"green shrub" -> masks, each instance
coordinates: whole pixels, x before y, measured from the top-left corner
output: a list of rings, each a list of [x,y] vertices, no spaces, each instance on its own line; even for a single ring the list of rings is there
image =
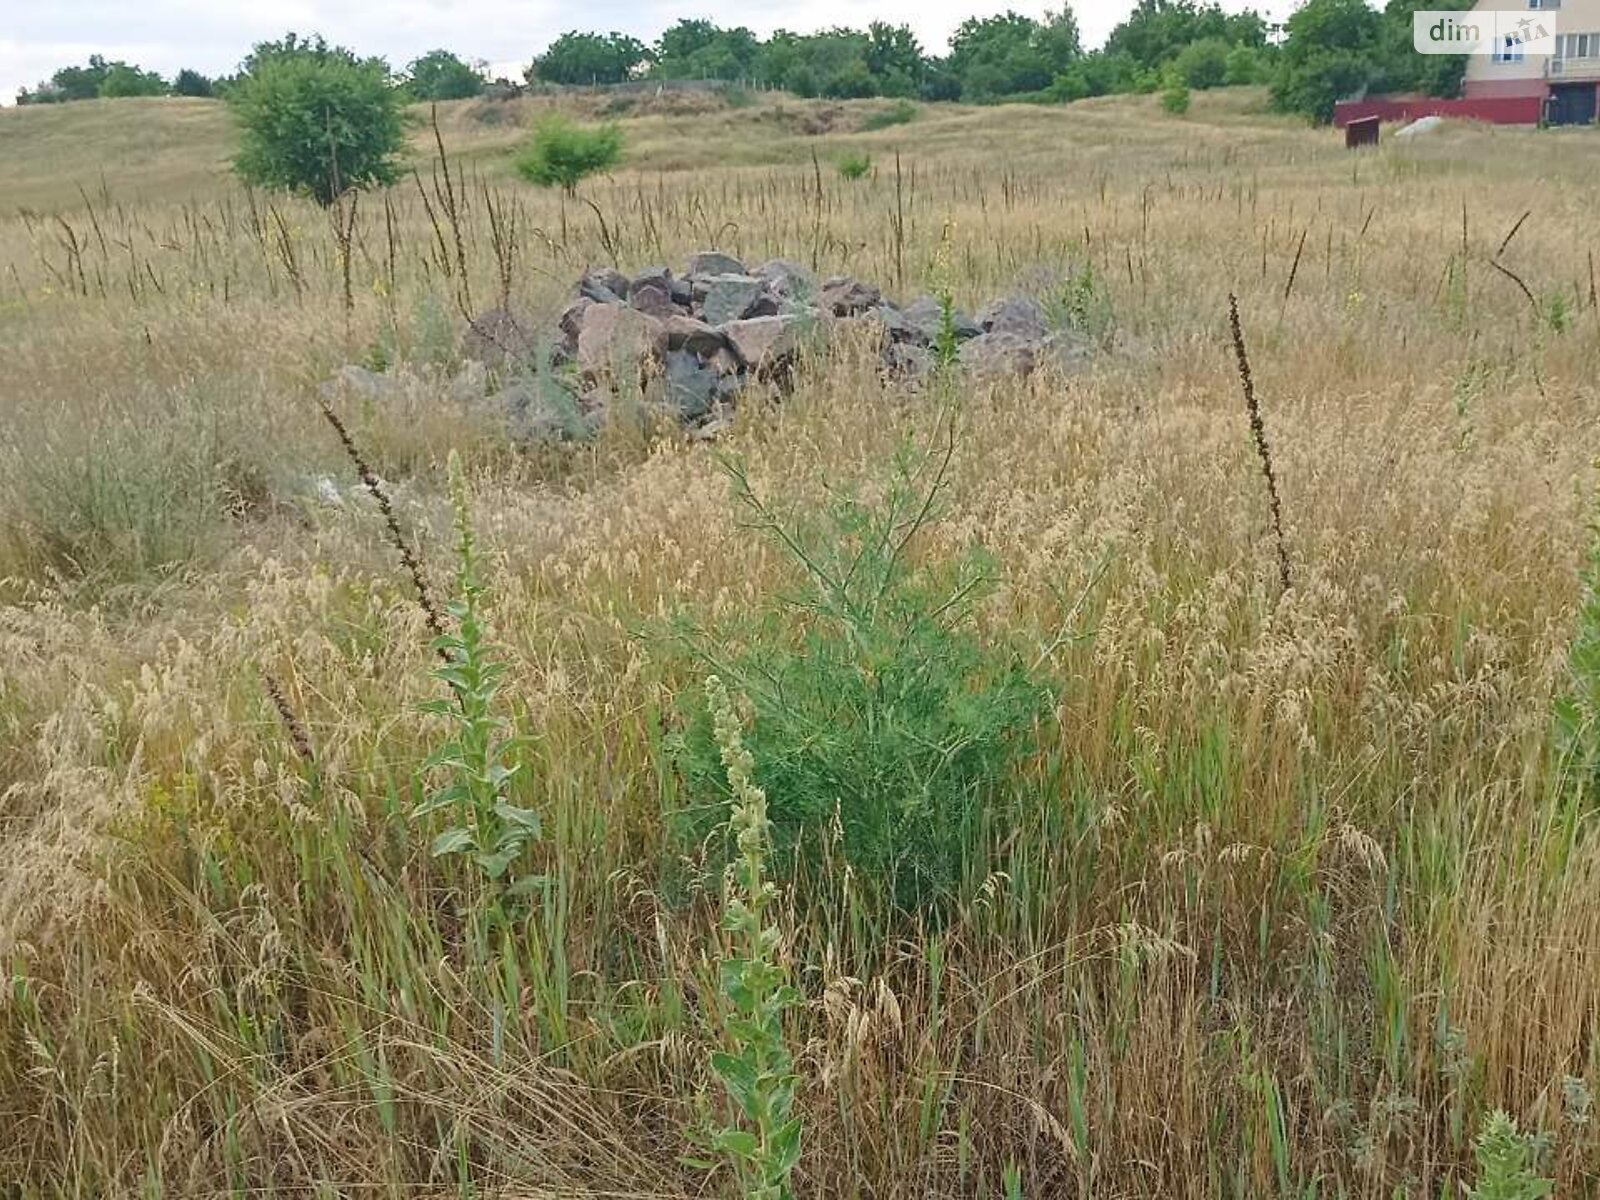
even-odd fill
[[[1176,55],[1169,68],[1175,80],[1189,88],[1200,90],[1219,87],[1226,81],[1229,51],[1229,46],[1221,38],[1204,38],[1191,43]]]
[[[920,111],[917,106],[908,100],[903,99],[886,109],[870,114],[862,124],[863,131],[875,131],[909,123],[916,119]]]
[[[569,195],[574,194],[578,182],[592,174],[609,170],[620,162],[623,154],[623,136],[619,126],[612,122],[595,128],[580,127],[563,117],[552,115],[541,122],[527,148],[516,162],[517,172],[528,181],[542,187],[558,186]]]
[[[242,130],[241,149],[234,163],[237,174],[254,185],[309,194],[326,207],[346,188],[393,184],[405,142],[404,94],[392,87],[381,60],[358,61],[346,52],[269,54],[230,92],[229,99]]]
[[[868,174],[871,169],[871,160],[868,155],[861,153],[849,153],[839,160],[838,167],[839,173],[847,180],[859,180]]]
[[[955,439],[940,454],[899,454],[887,495],[878,505],[848,497],[837,500],[812,528],[784,524],[754,494],[739,467],[731,466],[735,498],[748,517],[791,555],[804,575],[798,594],[774,606],[740,637],[684,630],[689,649],[750,700],[754,718],[747,743],[772,824],[776,864],[818,866],[840,852],[860,882],[907,909],[940,901],[955,888],[1018,759],[1032,750],[1036,720],[1051,706],[1051,695],[1010,651],[985,643],[973,626],[974,607],[990,581],[985,560],[976,553],[950,567],[915,564],[916,535],[932,520]],[[729,819],[730,787],[705,704],[685,702],[685,728],[669,743],[691,803],[672,817],[682,837],[731,858],[722,829]]]
[[[1261,51],[1254,47],[1246,45],[1238,45],[1228,52],[1225,63],[1225,83],[1232,86],[1256,84],[1262,80],[1264,69],[1263,56]]]
[[[1164,110],[1169,114],[1180,116],[1186,113],[1190,107],[1191,100],[1189,87],[1181,83],[1173,83],[1166,87],[1162,94],[1161,103]]]

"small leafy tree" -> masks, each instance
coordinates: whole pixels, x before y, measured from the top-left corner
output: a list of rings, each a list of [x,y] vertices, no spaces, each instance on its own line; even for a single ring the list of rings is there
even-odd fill
[[[558,186],[569,196],[574,194],[578,182],[592,174],[609,170],[620,162],[624,150],[621,128],[612,122],[594,129],[581,127],[560,116],[551,116],[540,124],[526,150],[516,161],[517,172],[528,181],[542,187]]]
[[[850,153],[839,159],[838,170],[842,177],[852,181],[861,179],[868,174],[871,168],[871,157],[863,153]]]
[[[1163,109],[1171,115],[1180,116],[1186,114],[1190,108],[1191,98],[1189,87],[1180,82],[1174,81],[1167,86],[1162,95],[1161,101]]]
[[[405,138],[404,97],[392,86],[382,60],[359,61],[346,52],[289,51],[258,55],[259,61],[228,95],[244,135],[234,168],[244,180],[260,186],[309,194],[326,207],[345,189],[394,183]]]

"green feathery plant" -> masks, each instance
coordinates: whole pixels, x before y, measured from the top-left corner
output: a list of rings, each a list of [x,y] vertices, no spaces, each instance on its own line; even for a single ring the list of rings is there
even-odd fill
[[[432,673],[449,687],[455,699],[427,704],[424,710],[453,720],[455,734],[426,760],[425,769],[444,768],[450,781],[416,808],[414,815],[419,819],[444,810],[452,814],[455,822],[432,839],[433,856],[466,855],[493,882],[505,877],[526,845],[540,835],[539,814],[509,802],[506,789],[520,767],[509,759],[514,740],[505,736],[505,721],[494,715],[495,701],[506,667],[494,659],[483,614],[487,590],[481,580],[466,485],[459,457],[452,451],[449,460],[450,490],[457,540],[457,598],[445,607],[457,629],[440,635],[433,643],[446,662]]]
[[[747,738],[755,780],[768,794],[776,863],[790,870],[821,870],[838,857],[852,868],[857,885],[906,913],[922,913],[951,899],[981,855],[986,832],[1016,818],[1009,805],[1011,771],[1033,752],[1039,719],[1053,708],[1053,693],[1013,647],[984,638],[977,627],[977,607],[994,586],[993,561],[977,548],[952,562],[928,561],[921,553],[922,534],[940,517],[957,443],[956,397],[952,394],[934,446],[906,445],[895,457],[892,474],[880,498],[840,490],[820,513],[789,518],[758,496],[739,462],[724,462],[744,524],[771,537],[801,571],[795,589],[778,602],[713,632],[684,621],[676,627],[681,646],[748,700],[756,718]],[[665,743],[692,801],[669,814],[681,845],[727,861],[739,853],[725,834],[732,792],[710,712],[686,696],[683,727]]]
[[[1553,1194],[1553,1180],[1537,1174],[1539,1161],[1550,1148],[1548,1136],[1521,1133],[1513,1117],[1497,1109],[1490,1114],[1475,1144],[1475,1155],[1478,1166],[1478,1182],[1468,1193],[1469,1200],[1538,1200]]]
[[[770,836],[765,793],[753,782],[753,757],[745,747],[735,706],[720,678],[712,674],[705,683],[706,695],[732,798],[730,829],[740,854],[730,870],[733,884],[726,899],[722,926],[732,942],[731,955],[721,961],[721,989],[732,1011],[723,1025],[732,1050],[715,1053],[711,1061],[737,1111],[735,1122],[710,1133],[710,1145],[730,1162],[745,1200],[788,1200],[793,1194],[789,1179],[800,1153],[802,1121],[792,1114],[797,1081],[783,1029],[785,1011],[801,1002],[799,991],[789,984],[780,955],[781,931],[767,916],[777,889],[764,876]]]

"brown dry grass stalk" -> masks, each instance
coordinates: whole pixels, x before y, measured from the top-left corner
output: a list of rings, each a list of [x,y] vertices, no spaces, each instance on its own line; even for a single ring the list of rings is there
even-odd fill
[[[319,400],[320,412],[334,431],[346,456],[355,469],[362,484],[379,508],[389,540],[398,554],[431,634],[436,638],[445,637],[446,629],[443,613],[432,596],[422,564],[411,543],[401,528],[386,487],[367,462],[346,425],[327,400]]]
[[[1231,291],[1228,297],[1230,334],[1253,441],[1259,458],[1268,496],[1276,547],[1281,592],[1287,592],[1291,585],[1291,578],[1288,551],[1282,522],[1281,507],[1275,471],[1259,402],[1256,396],[1253,377],[1240,319],[1237,297]]]

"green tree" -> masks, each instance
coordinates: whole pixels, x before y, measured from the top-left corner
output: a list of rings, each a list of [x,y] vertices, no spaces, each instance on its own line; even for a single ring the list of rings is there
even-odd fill
[[[866,98],[878,95],[878,82],[864,61],[853,60],[822,82],[821,94],[829,98],[844,99]]]
[[[1473,8],[1473,0],[1389,0],[1384,9],[1374,86],[1387,91],[1408,91],[1443,97],[1459,97],[1468,58],[1464,55],[1423,55],[1414,50],[1412,14],[1419,9],[1465,10]]]
[[[738,80],[753,77],[762,46],[755,34],[745,27],[723,29],[704,19],[683,19],[664,32],[656,45],[652,74],[663,78]]]
[[[924,79],[926,60],[916,36],[907,25],[893,25],[880,21],[869,24],[865,64],[877,82],[877,90],[883,95],[905,97],[917,95]]]
[[[110,66],[101,55],[92,55],[86,66],[62,68],[53,74],[47,86],[61,101],[69,101],[95,99],[100,95],[100,89],[109,72]]]
[[[622,132],[616,124],[607,124],[595,129],[585,129],[558,115],[551,115],[540,124],[527,148],[516,161],[516,169],[523,178],[539,186],[559,186],[568,197],[574,194],[578,183],[591,174],[608,170],[620,162],[623,150]]]
[[[1221,38],[1205,38],[1188,44],[1173,58],[1170,68],[1172,75],[1188,88],[1202,90],[1220,86],[1227,82],[1228,63],[1230,48]]]
[[[185,67],[175,76],[172,86],[172,94],[179,96],[201,98],[208,98],[214,95],[214,87],[212,81],[199,72]]]
[[[158,73],[144,71],[136,66],[119,61],[107,65],[105,76],[99,86],[98,95],[103,98],[119,98],[167,95],[168,85]]]
[[[281,39],[257,43],[240,65],[239,78],[253,75],[271,62],[294,59],[336,60],[354,64],[359,61],[353,52],[345,48],[328,44],[319,33],[304,38],[292,30]],[[383,60],[373,59],[367,61],[377,63]]]
[[[1225,83],[1233,86],[1255,84],[1262,80],[1265,67],[1262,50],[1246,45],[1238,45],[1229,51],[1225,63]]]
[[[962,98],[982,101],[1016,94],[1043,91],[1082,54],[1076,21],[1069,7],[1041,22],[1012,12],[986,18],[970,18],[963,22],[953,37],[948,62],[950,70],[960,79]]]
[[[1227,14],[1216,4],[1199,5],[1192,0],[1140,0],[1133,12],[1110,33],[1105,48],[1107,55],[1127,54],[1145,71],[1158,71],[1190,45],[1203,40],[1215,39],[1227,46],[1243,45],[1257,47],[1265,45],[1266,26],[1260,15],[1250,10],[1237,14]]]
[[[1068,101],[1103,95],[1134,91],[1140,67],[1126,52],[1112,53],[1097,51],[1084,56],[1054,78],[1049,90],[1053,99]]]
[[[540,57],[536,58],[526,72],[526,80],[571,85],[616,84],[634,77],[649,61],[649,51],[638,39],[616,32],[605,34],[569,32],[557,38]]]
[[[923,100],[952,102],[961,99],[961,80],[949,67],[946,59],[929,59],[925,65],[919,93]]]
[[[100,88],[109,70],[109,65],[101,55],[92,55],[85,66],[64,67],[54,72],[50,79],[39,84],[32,90],[24,89],[18,93],[17,101],[19,105],[49,104],[94,99],[100,95]]]
[[[1272,88],[1273,105],[1281,111],[1301,113],[1321,124],[1331,120],[1336,101],[1363,90],[1376,74],[1383,18],[1362,0],[1308,0],[1286,22],[1288,37],[1282,49]]]
[[[241,149],[234,163],[237,174],[254,185],[305,193],[327,206],[345,189],[394,183],[405,139],[404,96],[392,84],[382,60],[358,61],[346,51],[308,51],[257,57],[253,68],[228,96],[242,131]]]
[[[446,49],[436,49],[414,60],[407,68],[407,87],[413,97],[419,101],[438,101],[470,98],[482,94],[485,84],[482,73]]]

